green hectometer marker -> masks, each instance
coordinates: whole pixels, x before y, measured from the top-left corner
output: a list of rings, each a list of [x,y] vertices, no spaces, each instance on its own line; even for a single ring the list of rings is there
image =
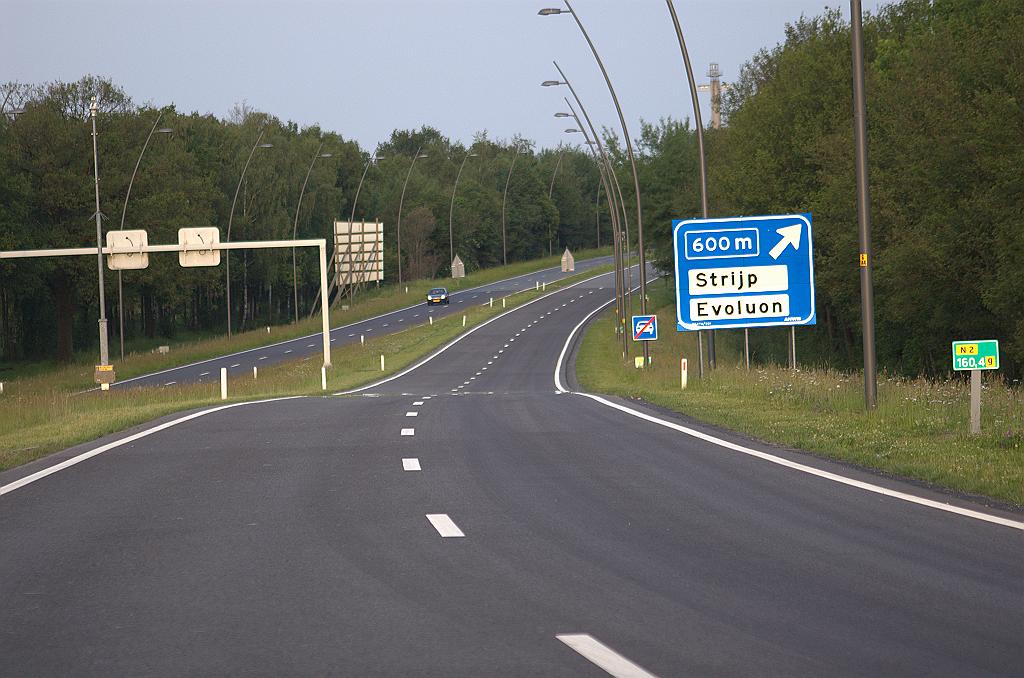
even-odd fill
[[[953,367],[954,371],[977,370],[994,370],[999,369],[999,353],[998,340],[973,340],[952,342],[952,351]]]

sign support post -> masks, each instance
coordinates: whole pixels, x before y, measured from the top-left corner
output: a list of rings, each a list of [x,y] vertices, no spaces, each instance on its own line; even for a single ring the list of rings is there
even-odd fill
[[[970,430],[971,434],[981,434],[981,370],[977,369],[971,370],[970,405]]]

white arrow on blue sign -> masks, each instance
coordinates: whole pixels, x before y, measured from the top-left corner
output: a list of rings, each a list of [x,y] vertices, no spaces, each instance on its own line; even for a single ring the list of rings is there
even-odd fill
[[[795,325],[812,325],[816,323],[811,218],[809,214],[673,221],[673,233],[677,296],[677,329],[681,331]]]
[[[652,341],[658,339],[657,326],[657,315],[632,315],[633,341]]]

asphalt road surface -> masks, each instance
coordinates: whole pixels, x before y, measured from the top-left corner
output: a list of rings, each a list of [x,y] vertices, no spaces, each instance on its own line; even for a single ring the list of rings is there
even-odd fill
[[[424,299],[417,299],[414,305],[362,321],[335,328],[329,332],[332,347],[360,341],[360,334],[370,338],[428,322],[427,316],[438,318],[457,313],[474,304],[485,304],[492,297],[497,301],[504,296],[535,287],[536,283],[549,283],[613,262],[610,255],[575,262],[575,272],[563,273],[559,267],[549,268],[462,291],[451,293],[449,305],[427,307]],[[262,367],[310,356],[322,357],[323,345],[321,332],[299,338],[119,381],[114,384],[115,388],[157,387],[179,384],[219,381],[221,368],[226,368],[229,374],[250,373],[254,366]],[[438,286],[444,287],[448,284],[445,280],[438,280]]]
[[[348,395],[280,400],[205,410],[82,446],[0,475],[0,674],[14,676],[206,675],[641,676],[1021,676],[1024,660],[1024,518],[733,435],[653,408],[574,393],[572,330],[611,297],[611,274],[546,296],[488,322],[412,372]]]

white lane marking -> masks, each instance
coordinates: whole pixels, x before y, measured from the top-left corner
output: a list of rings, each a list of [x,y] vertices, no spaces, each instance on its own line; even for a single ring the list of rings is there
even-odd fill
[[[19,479],[6,485],[0,486],[0,495],[6,494],[29,484],[106,452],[191,420],[221,411],[238,407],[303,398],[306,396],[290,396],[285,397],[229,404],[215,407],[197,412],[172,420],[118,440],[111,442]]]
[[[518,311],[558,293],[612,274],[611,272],[596,275],[551,292],[506,311],[477,325],[468,331],[456,337],[451,341],[433,353],[401,371],[384,379],[353,389],[333,393],[337,396],[353,394],[376,388],[383,384],[402,377],[430,362],[467,337],[490,324],[510,314]]]
[[[263,356],[259,358],[257,359],[261,361],[267,359],[267,356]]]
[[[446,538],[451,537],[465,537],[462,531],[447,514],[426,514],[426,517],[441,536]]]
[[[398,322],[404,322],[404,319],[399,319]]]
[[[514,337],[509,339],[509,342],[514,342],[515,340],[515,338]]]
[[[475,380],[476,378],[476,376],[472,376],[474,377],[470,377],[470,381]]]
[[[424,401],[414,401],[413,404],[415,406],[420,406],[424,404]]]
[[[486,367],[482,367],[482,370],[486,370],[489,368],[485,366]]]
[[[389,325],[389,323],[385,323],[381,326],[384,327],[388,327]]]
[[[198,376],[206,376],[210,374],[210,373],[208,370],[207,372],[203,372]]]
[[[306,344],[306,348],[312,348],[317,345],[315,344]]]
[[[427,395],[429,396],[424,396],[421,398],[425,401],[430,399],[435,396]]]
[[[336,341],[338,339],[334,338],[331,338],[330,341],[332,343]]]
[[[493,361],[489,361],[488,360],[487,365],[492,365],[493,363]],[[497,357],[496,355],[495,358]]]
[[[416,313],[418,314],[414,314],[413,317],[416,318],[414,317],[419,317],[420,314]]]
[[[418,412],[416,411],[409,411],[404,415],[407,417],[416,417],[418,416]]]
[[[118,384],[123,384],[133,381],[152,378],[158,375],[236,356],[307,339],[317,335],[310,335],[282,341],[267,345],[223,355],[178,366],[118,381]],[[331,329],[331,332],[347,329],[371,321],[408,311],[420,307],[418,304],[378,315]],[[495,283],[490,283],[463,290],[461,294],[484,288],[490,285],[507,282],[525,277],[531,274],[523,274]],[[606,256],[585,260],[595,265],[599,265],[605,262]],[[560,272],[560,268],[556,266],[544,271]],[[593,280],[601,276],[599,275],[587,280]],[[99,390],[97,387],[90,390]],[[412,317],[418,317],[418,313]]]
[[[509,344],[504,344],[503,348],[508,348],[509,346]]]
[[[402,461],[404,471],[421,471],[421,467],[420,462],[418,458],[403,458]]]
[[[616,678],[655,678],[654,675],[611,649],[588,634],[558,634],[556,638],[597,666]]]
[[[291,349],[284,351],[285,354],[289,354],[293,352]],[[331,340],[332,341],[334,341],[333,337]]]
[[[414,436],[415,432],[415,428],[402,428],[401,431],[401,436]]]
[[[1024,521],[1018,521],[944,503],[876,485],[812,467],[738,444],[650,415],[588,393],[574,393],[635,417],[651,422],[724,448],[752,456],[762,460],[835,482],[892,498],[975,519],[1024,531]],[[561,382],[561,371],[563,361],[575,334],[592,316],[613,302],[609,301],[590,312],[570,333],[557,360],[554,379],[556,389],[560,394],[569,392]]]
[[[476,374],[475,372],[476,376],[480,376],[482,374],[481,372],[477,372]]]
[[[230,365],[230,368],[234,368],[239,367],[239,364],[237,363]]]
[[[176,381],[172,381],[164,384],[164,386],[168,386],[173,385],[177,383]]]
[[[459,299],[457,303],[464,303],[464,300]]]
[[[492,356],[493,361],[494,360],[498,359],[498,355],[496,354]],[[490,364],[489,362],[488,364]]]
[[[350,333],[349,332],[348,337],[354,337],[355,335],[354,333]]]
[[[474,299],[478,298],[479,295],[474,295],[470,298]]]

